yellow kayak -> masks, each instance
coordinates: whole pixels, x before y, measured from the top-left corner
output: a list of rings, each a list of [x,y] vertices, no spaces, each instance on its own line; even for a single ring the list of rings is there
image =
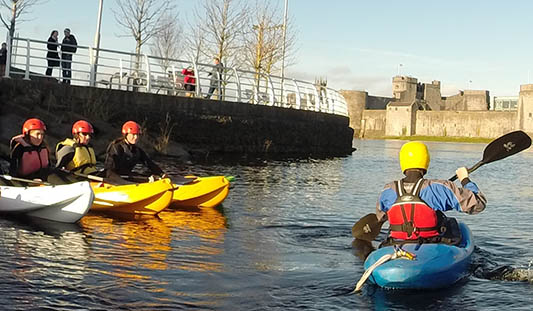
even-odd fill
[[[153,182],[149,182],[136,184],[120,185],[113,185],[105,183],[91,182],[95,197],[91,210],[95,211],[134,214],[154,215],[158,213],[169,205],[173,198],[173,186],[170,179],[166,178]]]
[[[230,182],[225,176],[212,176],[210,177],[193,177],[191,182],[184,185],[174,185],[177,189],[173,191],[172,205],[178,207],[214,207],[222,203],[228,195]]]

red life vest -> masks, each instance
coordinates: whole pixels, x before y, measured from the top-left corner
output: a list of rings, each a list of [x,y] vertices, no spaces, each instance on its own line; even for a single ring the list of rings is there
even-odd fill
[[[19,135],[12,138],[11,142],[11,146],[19,144],[23,147],[23,152],[20,161],[20,165],[18,169],[18,174],[22,177],[30,175],[37,172],[43,168],[47,168],[49,164],[48,151],[47,147],[39,146],[34,146],[28,143],[23,139],[23,135]]]
[[[419,179],[416,183],[411,192],[406,192],[404,188],[401,180],[395,182],[398,198],[387,213],[391,231],[389,236],[396,239],[409,240],[415,240],[419,238],[427,238],[439,235],[438,219],[436,211],[430,207],[419,197],[420,189],[423,183],[423,179]]]

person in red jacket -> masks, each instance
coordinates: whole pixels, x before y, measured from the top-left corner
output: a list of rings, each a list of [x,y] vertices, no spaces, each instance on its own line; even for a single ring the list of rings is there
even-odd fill
[[[44,142],[44,138],[46,130],[46,125],[40,119],[32,118],[25,121],[22,128],[22,134],[12,137],[10,144],[11,149],[10,162],[10,175],[16,177],[28,179],[33,179],[46,180],[50,172],[49,165],[49,150]]]
[[[193,97],[194,95],[196,85],[195,84],[196,80],[194,70],[190,67],[182,69],[182,73],[184,76],[184,87],[187,92],[186,91],[186,96],[189,97]]]

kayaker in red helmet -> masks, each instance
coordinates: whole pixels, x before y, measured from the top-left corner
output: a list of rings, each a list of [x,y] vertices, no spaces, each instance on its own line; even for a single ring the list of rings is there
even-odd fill
[[[399,153],[400,166],[405,176],[403,179],[385,185],[377,203],[377,217],[380,222],[388,219],[391,226],[390,238],[402,240],[436,241],[448,229],[454,229],[446,227],[451,223],[446,223],[446,218],[442,212],[451,210],[455,210],[471,214],[476,214],[484,210],[486,206],[486,198],[475,183],[470,180],[467,169],[462,166],[455,171],[462,186],[461,188],[451,181],[445,180],[427,179],[423,178],[427,171],[430,161],[430,156],[426,144],[415,141],[404,144]],[[456,224],[453,218],[451,224]]]
[[[28,179],[37,179],[42,181],[46,180],[50,172],[49,165],[49,151],[44,141],[46,126],[40,119],[32,118],[25,121],[22,127],[22,134],[13,137],[10,142],[11,151],[10,156],[10,175],[16,177]]]
[[[107,149],[106,157],[104,165],[106,172],[106,176],[114,180],[120,181],[120,175],[124,176],[132,176],[132,170],[136,164],[143,164],[150,170],[152,175],[156,175],[166,177],[166,175],[157,164],[155,164],[141,148],[137,146],[137,143],[141,134],[141,128],[139,124],[133,121],[126,121],[122,127],[122,132],[123,136],[111,142]]]
[[[97,171],[96,166],[96,158],[94,150],[90,143],[91,138],[94,133],[93,126],[88,122],[84,120],[77,120],[72,127],[72,131],[73,138],[68,138],[60,142],[56,146],[56,154],[57,162],[56,167],[65,169],[72,172],[84,174],[93,174]]]

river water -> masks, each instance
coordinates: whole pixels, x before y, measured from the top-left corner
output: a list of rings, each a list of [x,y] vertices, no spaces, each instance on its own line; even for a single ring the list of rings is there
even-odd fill
[[[68,225],[25,219],[0,219],[0,310],[280,310],[500,310],[533,310],[533,284],[526,281],[528,264],[532,259],[533,188],[530,175],[533,152],[527,151],[481,168],[470,176],[485,193],[489,202],[487,209],[479,215],[462,215],[450,212],[469,225],[475,237],[476,248],[471,278],[448,289],[427,292],[386,291],[366,285],[360,294],[350,294],[364,271],[358,248],[352,246],[351,226],[362,216],[374,211],[377,196],[386,182],[400,177],[397,156],[402,141],[365,140],[353,142],[358,149],[349,157],[318,160],[292,161],[267,161],[251,164],[230,163],[190,167],[174,166],[169,159],[160,164],[175,174],[193,173],[200,175],[233,175],[237,178],[224,204],[216,209],[163,211],[160,216],[133,220],[89,214],[78,224]],[[458,166],[470,166],[481,159],[485,144],[428,143],[432,157],[428,178],[450,178]],[[510,281],[507,274],[513,274],[522,281]]]

